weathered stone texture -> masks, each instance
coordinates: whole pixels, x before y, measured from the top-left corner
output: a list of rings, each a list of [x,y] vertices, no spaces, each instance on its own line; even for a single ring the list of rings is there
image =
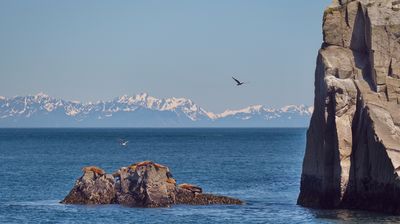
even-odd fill
[[[83,168],[84,174],[76,182],[74,187],[61,203],[70,204],[119,204],[132,207],[167,207],[174,204],[207,205],[210,204],[243,204],[240,200],[228,197],[209,194],[203,194],[202,189],[196,185],[186,184],[177,185],[168,167],[149,161],[142,162],[133,164],[128,167],[123,167],[113,174],[107,174],[101,169],[93,166]]]
[[[400,213],[400,57],[400,1],[392,0],[336,0],[325,11],[323,21],[324,41],[318,55],[315,76],[315,93],[314,110],[307,136],[307,145],[304,159],[300,194],[297,202],[302,206],[332,208],[354,208],[396,213]]]

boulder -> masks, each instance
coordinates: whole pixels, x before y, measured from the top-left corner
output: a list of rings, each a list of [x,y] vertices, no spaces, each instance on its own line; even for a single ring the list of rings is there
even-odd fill
[[[133,164],[127,167],[122,167],[116,172],[112,174],[107,174],[101,169],[95,166],[82,168],[84,173],[76,182],[74,187],[61,203],[70,204],[119,204],[132,207],[167,207],[174,204],[207,205],[212,204],[243,204],[241,200],[228,197],[209,194],[203,194],[202,188],[191,184],[183,184],[177,185],[176,181],[173,177],[168,167],[149,161],[145,161]]]
[[[118,171],[116,176],[117,188],[118,190],[116,199],[118,203],[130,206],[155,207],[164,207],[175,203],[176,187],[176,183],[167,167],[161,165],[150,161],[146,161],[134,164],[133,164],[127,168],[123,168]]]
[[[400,214],[400,81],[400,2],[396,0],[335,0],[325,11],[323,21],[323,31],[324,41],[318,54],[315,75],[315,87],[314,110],[307,134],[307,142],[302,171],[300,193],[297,204],[309,207],[326,208],[353,208]]]
[[[109,204],[114,202],[116,192],[115,189],[115,181],[113,176],[109,174],[105,174],[103,170],[97,167],[92,166],[83,168],[83,175],[75,182],[75,186],[73,188],[67,196],[62,202],[66,204]]]

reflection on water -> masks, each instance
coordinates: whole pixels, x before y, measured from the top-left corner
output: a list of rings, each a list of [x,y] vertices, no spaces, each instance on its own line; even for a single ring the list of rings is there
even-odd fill
[[[315,218],[323,220],[332,221],[352,222],[367,223],[400,223],[400,216],[395,216],[386,214],[371,212],[355,210],[340,209],[334,210],[311,209],[308,210],[313,214]]]

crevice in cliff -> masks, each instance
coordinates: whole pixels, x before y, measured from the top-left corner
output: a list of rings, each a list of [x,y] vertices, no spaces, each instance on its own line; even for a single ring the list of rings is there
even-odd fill
[[[351,130],[353,142],[352,143],[352,149],[350,157],[350,170],[348,184],[344,194],[342,202],[340,206],[345,207],[349,204],[351,204],[352,199],[351,197],[353,192],[357,192],[357,184],[356,182],[357,178],[356,174],[357,164],[358,166],[357,161],[355,157],[357,151],[359,136],[362,124],[362,100],[361,93],[356,81],[354,79],[353,82],[357,90],[356,103],[356,110],[353,117]]]
[[[345,14],[345,21],[348,29],[349,28],[350,28],[349,20],[349,16],[348,13],[349,15],[348,9],[348,5],[346,5]]]
[[[369,16],[369,12],[368,7],[365,11],[365,17],[364,15],[365,25],[365,34],[364,41],[365,45],[366,53],[368,56],[368,64],[367,62],[365,73],[363,70],[363,78],[368,84],[371,90],[375,91],[376,92],[377,91],[377,87],[376,80],[373,69],[374,67],[374,51],[372,48],[372,43],[371,32],[372,34],[371,20]]]
[[[336,99],[337,89],[328,90],[328,96],[330,101],[327,105],[327,116],[326,121],[327,125],[325,130],[326,132],[324,141],[325,143],[325,168],[328,172],[323,176],[327,177],[324,179],[325,191],[325,198],[321,202],[321,206],[324,208],[334,208],[338,206],[341,200],[341,177],[342,171],[339,147],[336,122],[336,106],[337,104]]]

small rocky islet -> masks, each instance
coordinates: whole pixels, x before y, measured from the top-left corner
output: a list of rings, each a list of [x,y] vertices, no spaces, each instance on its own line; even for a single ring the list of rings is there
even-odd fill
[[[167,207],[178,204],[197,205],[225,204],[238,205],[244,204],[241,200],[229,197],[203,193],[202,188],[195,185],[184,183],[178,185],[175,179],[173,178],[169,168],[163,165],[150,161],[143,161],[126,167],[122,167],[116,172],[112,174],[108,174],[101,168],[94,166],[84,167],[82,176],[76,180],[75,184],[70,192],[61,202],[64,204],[79,204],[83,205],[108,204],[118,204],[131,207],[146,207],[150,208],[161,207]]]

